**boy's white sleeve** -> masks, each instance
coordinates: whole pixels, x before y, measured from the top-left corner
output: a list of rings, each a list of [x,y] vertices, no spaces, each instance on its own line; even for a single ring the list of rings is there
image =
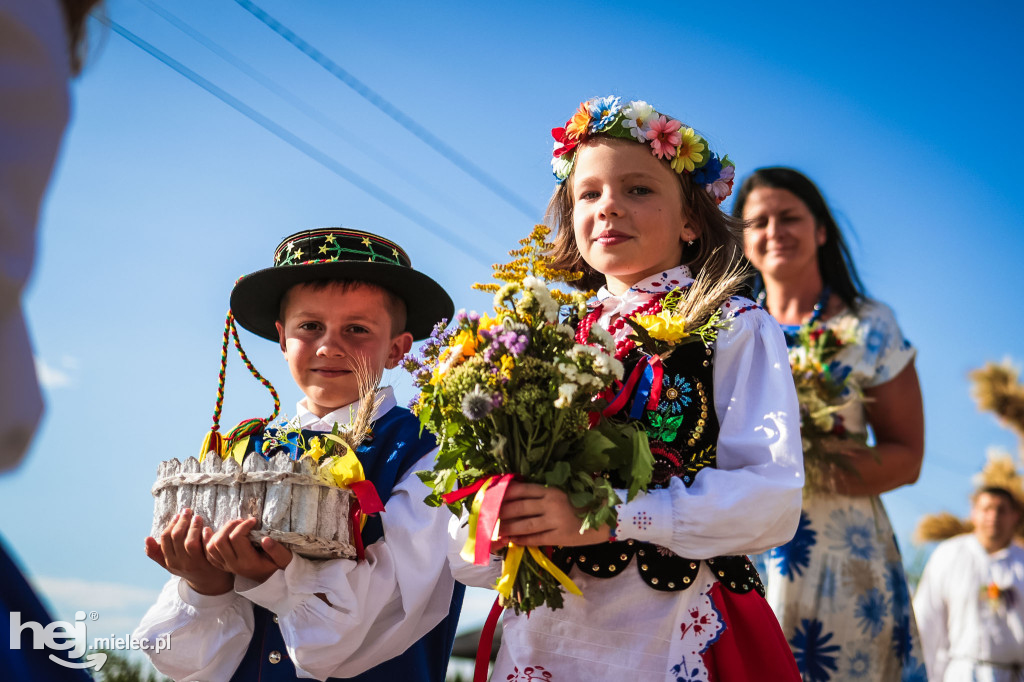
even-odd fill
[[[653,542],[687,558],[702,559],[718,556],[757,553],[789,541],[796,531],[801,507],[801,491],[804,479],[798,405],[783,332],[772,318],[758,308],[731,318],[729,327],[720,331],[714,347],[713,398],[720,429],[717,444],[717,468],[700,469],[689,488],[678,478],[671,480],[669,488],[650,491],[619,507],[617,538]]]
[[[316,678],[355,676],[400,654],[437,625],[448,613],[455,583],[447,562],[447,524],[450,513],[444,508],[428,507],[423,501],[430,491],[413,472],[433,467],[434,451],[417,462],[394,488],[381,516],[385,537],[366,548],[365,561],[339,559],[317,562],[294,555],[287,568],[260,584],[240,578],[236,580],[237,593],[275,613],[295,667]]]
[[[188,681],[229,680],[242,660],[251,639],[254,621],[252,604],[234,592],[213,596],[202,595],[192,590],[185,581],[173,576],[165,585],[156,603],[148,610],[132,637],[146,644],[146,652],[159,672],[180,682]],[[156,651],[158,638],[167,642],[166,648]]]

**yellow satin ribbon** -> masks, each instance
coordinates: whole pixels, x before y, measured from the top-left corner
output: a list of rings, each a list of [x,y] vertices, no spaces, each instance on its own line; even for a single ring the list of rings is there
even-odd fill
[[[348,488],[353,483],[365,481],[365,472],[360,461],[350,445],[340,438],[331,434],[325,434],[327,438],[336,442],[338,446],[345,449],[345,453],[340,456],[334,456],[330,464],[321,467],[320,474],[327,482],[338,487]],[[364,529],[367,518],[367,514],[361,514],[360,521],[360,530]]]
[[[509,542],[508,549],[504,562],[502,573],[496,584],[496,589],[503,599],[508,599],[511,595],[516,576],[525,551],[529,552],[538,565],[549,573],[570,593],[582,597],[582,592],[570,578],[560,569],[537,547],[524,547]]]
[[[480,511],[484,501],[485,494],[494,479],[488,479],[475,494],[471,508],[468,523],[468,536],[466,542],[461,550],[460,555],[464,560],[470,563],[475,563],[475,552],[477,529]]]

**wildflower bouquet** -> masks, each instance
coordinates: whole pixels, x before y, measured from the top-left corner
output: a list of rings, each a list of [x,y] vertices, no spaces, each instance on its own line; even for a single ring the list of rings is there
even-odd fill
[[[603,403],[598,397],[622,375],[623,367],[614,356],[614,344],[608,332],[594,327],[585,344],[576,343],[574,328],[559,322],[560,302],[585,313],[585,296],[549,288],[544,282],[566,281],[565,273],[547,267],[547,227],[537,226],[508,264],[495,266],[495,276],[506,284],[478,285],[494,293],[493,314],[460,313],[450,328],[439,326],[422,348],[422,358],[407,357],[406,364],[422,393],[412,408],[426,428],[437,435],[439,450],[434,468],[418,474],[433,491],[426,501],[434,505],[447,504],[454,514],[469,513],[469,539],[462,556],[480,565],[488,562],[503,492],[512,478],[562,488],[581,515],[581,530],[608,524],[614,526],[619,498],[605,474],[614,472],[627,484],[630,499],[649,482],[654,461],[644,432],[634,424],[614,425],[596,418]],[[556,609],[563,605],[563,588],[580,593],[570,579],[539,548],[510,545],[502,550],[505,566],[496,586],[506,607],[527,612],[543,604]]]
[[[850,445],[866,445],[866,435],[851,433],[845,428],[841,411],[856,400],[862,398],[858,387],[850,380],[849,368],[843,368],[834,358],[846,346],[856,341],[856,331],[852,328],[835,328],[816,323],[802,326],[798,333],[796,343],[789,348],[789,358],[800,407],[801,425],[807,491],[829,491],[833,488],[832,474],[837,470],[854,471],[842,450]]]

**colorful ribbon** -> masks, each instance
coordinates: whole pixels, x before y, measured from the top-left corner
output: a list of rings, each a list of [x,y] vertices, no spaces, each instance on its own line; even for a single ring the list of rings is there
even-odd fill
[[[384,512],[385,508],[373,483],[365,479],[365,473],[361,463],[353,450],[338,437],[331,438],[340,442],[346,449],[345,454],[336,458],[325,470],[331,484],[350,489],[355,497],[350,506],[349,517],[352,539],[359,560],[364,559],[364,547],[361,534],[367,515]]]
[[[550,574],[570,593],[582,597],[582,592],[568,576],[560,569],[536,546],[525,547],[509,543],[501,575],[496,584],[496,589],[504,599],[508,599],[511,595],[517,573],[522,560],[527,551],[539,566]]]
[[[476,482],[472,485],[443,495],[442,500],[449,505],[472,494],[474,498],[471,506],[468,524],[469,533],[465,544],[461,551],[461,555],[464,559],[477,565],[488,565],[490,555],[490,544],[498,524],[500,508],[508,486],[514,478],[513,474],[491,475]]]
[[[656,409],[660,398],[664,372],[663,364],[659,355],[645,356],[635,366],[626,382],[601,413],[605,416],[612,416],[621,411],[626,405],[635,388],[636,394],[630,412],[630,417],[636,419],[641,418],[645,409],[650,410]]]

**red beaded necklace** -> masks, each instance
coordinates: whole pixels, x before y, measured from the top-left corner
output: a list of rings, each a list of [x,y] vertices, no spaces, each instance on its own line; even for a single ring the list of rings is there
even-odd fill
[[[658,293],[652,299],[629,312],[618,317],[609,326],[608,331],[614,337],[617,332],[625,327],[627,320],[633,317],[641,315],[656,315],[661,311],[662,303],[665,293]],[[603,311],[603,304],[599,304],[582,319],[577,327],[576,342],[586,344],[592,327]],[[635,342],[627,337],[615,342],[615,358],[621,360],[635,347]]]

